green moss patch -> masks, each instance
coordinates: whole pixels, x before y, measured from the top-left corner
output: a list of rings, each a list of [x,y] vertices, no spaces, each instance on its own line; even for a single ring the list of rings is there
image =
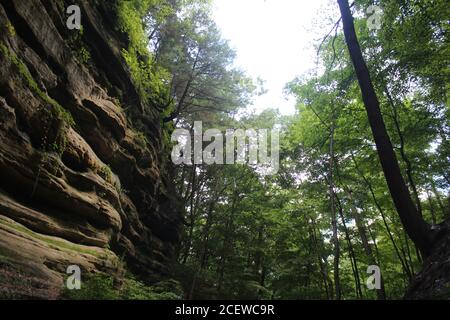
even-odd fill
[[[95,250],[91,250],[79,245],[63,241],[47,236],[39,234],[19,224],[11,223],[5,220],[0,218],[0,224],[36,239],[37,239],[47,244],[54,249],[66,251],[67,250],[80,253],[87,254],[98,257],[105,256]]]
[[[51,111],[54,116],[59,119],[71,126],[74,126],[75,122],[71,114],[66,110],[56,101],[41,90],[26,66],[21,60],[2,43],[0,43],[0,52],[12,62],[16,67],[19,73],[30,89],[40,97],[40,98],[51,106]]]

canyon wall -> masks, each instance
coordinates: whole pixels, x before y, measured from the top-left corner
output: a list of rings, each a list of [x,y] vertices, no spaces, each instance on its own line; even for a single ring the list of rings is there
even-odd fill
[[[83,272],[117,274],[123,272],[124,266],[146,281],[152,282],[169,275],[180,234],[181,217],[169,177],[170,170],[163,141],[162,116],[159,108],[142,102],[122,55],[122,50],[127,44],[127,37],[117,26],[113,5],[114,1],[78,1],[82,14],[82,30],[69,30],[66,25],[67,15],[64,1],[42,0],[0,0],[0,297],[58,298],[61,294],[68,265],[79,265]]]

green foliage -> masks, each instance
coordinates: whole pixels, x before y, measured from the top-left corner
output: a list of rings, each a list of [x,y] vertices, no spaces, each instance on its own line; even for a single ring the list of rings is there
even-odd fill
[[[135,135],[135,137],[140,146],[144,148],[147,148],[147,146],[149,143],[147,136],[144,133],[140,132],[136,132]]]
[[[113,182],[113,173],[109,165],[105,165],[101,167],[98,172],[102,177],[105,181],[112,184]]]
[[[83,26],[78,30],[72,31],[68,40],[68,43],[77,58],[82,64],[86,65],[90,62],[91,58],[91,53],[89,48],[83,38],[85,33],[84,30]]]
[[[167,291],[173,289],[169,287],[168,288],[164,286],[164,283],[160,283],[154,286],[149,286],[130,277],[124,280],[123,288],[121,292],[121,298],[128,300],[178,300],[182,298],[180,294],[175,292]],[[178,291],[175,287],[175,290],[179,292],[179,288]]]
[[[168,291],[175,288],[165,287],[163,282],[153,286],[149,286],[137,280],[130,275],[122,279],[115,279],[114,277],[103,274],[94,274],[81,279],[81,290],[73,290],[65,289],[63,296],[65,299],[74,300],[176,300],[181,299],[179,293]]]
[[[144,103],[150,102],[159,105],[164,105],[170,89],[167,85],[170,79],[166,70],[153,63],[153,59],[152,55],[148,49],[149,41],[143,23],[143,19],[152,9],[157,11],[157,19],[162,20],[170,13],[170,7],[164,1],[158,0],[136,1],[121,0],[117,2],[117,9],[118,21],[121,31],[127,34],[129,42],[128,48],[122,50],[122,54],[129,68],[133,80]]]
[[[118,290],[114,286],[114,278],[103,274],[94,274],[81,279],[81,290],[73,290],[65,289],[63,296],[65,299],[72,300],[114,300],[119,298]]]
[[[128,50],[122,49],[122,54],[130,70],[134,82],[144,102],[155,101],[161,103],[161,97],[167,94],[168,89],[166,84],[169,78],[168,73],[163,69],[153,66],[149,57],[141,58],[135,48],[131,48]]]
[[[9,228],[13,229],[33,238],[37,239],[59,250],[67,250],[76,252],[95,256],[99,256],[98,252],[94,250],[91,250],[82,246],[70,243],[71,242],[64,241],[48,236],[42,235],[31,230],[21,225],[14,223],[8,221],[0,218],[0,224]]]
[[[144,113],[129,119],[135,129],[134,138],[141,148],[147,148],[150,142],[144,117],[161,119],[164,158],[170,153],[170,133],[177,127],[189,129],[194,120],[202,120],[205,128],[264,128],[281,127],[280,171],[274,176],[262,176],[258,166],[183,166],[172,169],[166,161],[161,161],[161,174],[174,179],[186,222],[175,273],[179,282],[167,281],[150,286],[129,275],[122,279],[100,274],[90,276],[82,280],[82,290],[65,292],[68,299],[180,299],[184,297],[202,299],[335,299],[335,276],[339,275],[342,299],[376,299],[376,294],[365,287],[367,265],[378,264],[382,270],[387,298],[401,298],[410,279],[420,269],[421,261],[413,244],[406,235],[393,203],[381,168],[356,77],[341,29],[323,42],[319,56],[324,72],[298,78],[287,84],[286,91],[297,99],[297,114],[284,118],[272,109],[257,115],[242,112],[256,94],[263,94],[245,74],[233,66],[235,54],[211,18],[211,0],[117,0],[115,6],[119,28],[128,39],[122,54],[141,99]],[[449,62],[447,1],[376,1],[383,9],[383,28],[376,32],[368,30],[365,8],[374,1],[356,0],[355,27],[380,103],[384,121],[409,188],[427,223],[436,224],[450,217],[448,198],[450,162],[448,90]],[[70,126],[74,124],[70,114],[41,90],[24,64],[0,42],[0,52],[13,63],[28,86],[51,107],[51,114]],[[90,58],[89,48],[83,46],[83,30],[73,35],[71,44],[81,62],[88,63]],[[83,247],[73,246],[44,237],[38,239],[58,248],[92,254]],[[114,184],[114,177],[110,167],[106,165],[96,170],[107,181]],[[49,149],[62,154],[65,139],[52,144]],[[29,229],[11,224],[6,226],[36,237]],[[16,34],[12,25],[6,25],[10,36]],[[337,239],[332,238],[335,216]],[[332,264],[339,257],[339,265]]]
[[[91,58],[91,55],[89,51],[86,47],[82,46],[79,50],[78,52],[78,56],[83,63],[86,64],[88,63]]]
[[[16,35],[16,31],[14,27],[10,22],[9,20],[6,24],[6,27],[10,36],[15,37]]]
[[[185,219],[188,225],[184,231],[178,276],[190,298],[205,299],[253,299],[264,298],[287,299],[335,299],[335,275],[339,275],[342,299],[377,299],[377,293],[366,288],[367,265],[377,264],[381,267],[387,299],[403,298],[410,279],[421,267],[421,260],[414,245],[407,236],[392,201],[381,167],[359,87],[342,32],[338,29],[335,37],[329,36],[321,46],[320,59],[325,71],[312,76],[300,77],[286,86],[287,91],[297,99],[297,114],[284,118],[270,111],[257,115],[242,114],[238,123],[221,111],[181,113],[181,125],[187,129],[194,119],[204,120],[204,128],[268,128],[281,123],[280,170],[276,176],[260,177],[257,168],[242,166],[187,166],[179,168],[176,174],[178,193],[184,197]],[[385,124],[397,155],[402,172],[417,206],[428,223],[435,224],[449,218],[449,168],[448,83],[443,80],[448,73],[448,19],[445,1],[378,1],[383,8],[383,28],[376,32],[368,31],[364,10],[372,1],[355,1],[355,26],[380,102]],[[202,15],[203,10],[186,10],[186,16],[193,14],[197,19],[171,21],[171,32],[183,30],[182,35],[191,41],[189,46],[173,40],[162,44],[166,66],[179,80],[182,87],[188,80],[192,56],[186,56],[186,63],[174,64],[187,48],[199,48],[198,43],[214,37],[214,32],[197,34],[189,27],[207,22]],[[225,47],[212,40],[214,49],[200,58],[207,62],[210,53],[216,53],[215,61],[223,61]],[[337,243],[333,241],[331,196],[335,207],[337,230]],[[211,96],[198,96],[192,91],[195,98],[189,102],[201,106]],[[195,86],[210,88],[199,80]],[[333,263],[336,257],[340,258],[337,269]],[[329,166],[333,146],[333,166]],[[218,71],[225,64],[213,65]]]
[[[67,141],[65,135],[64,137],[60,137],[60,139],[59,140],[52,143],[50,149],[51,151],[56,152],[60,157],[63,154],[66,148]]]

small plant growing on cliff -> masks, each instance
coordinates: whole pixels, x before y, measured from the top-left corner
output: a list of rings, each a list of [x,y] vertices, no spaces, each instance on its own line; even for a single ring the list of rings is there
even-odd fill
[[[148,139],[144,133],[139,131],[135,133],[135,137],[137,142],[142,148],[146,148],[149,143]]]
[[[112,101],[115,105],[121,109],[123,109],[122,104],[119,98],[115,97],[114,98],[113,96]]]
[[[81,63],[86,64],[90,61],[91,57],[91,53],[88,47],[84,41],[83,42],[84,30],[83,26],[81,26],[80,29],[75,31],[71,33],[69,40],[68,38],[68,43],[75,55]]]
[[[66,147],[66,141],[63,137],[59,142],[56,141],[52,143],[51,148],[52,151],[57,153],[60,157],[64,152]]]
[[[17,36],[16,35],[16,31],[14,27],[9,20],[6,24],[6,28],[7,28],[9,34],[13,37]]]
[[[78,56],[81,61],[85,64],[86,64],[90,61],[91,57],[91,55],[88,49],[84,46],[83,46],[79,49],[78,54]]]
[[[111,168],[107,165],[105,165],[101,167],[98,173],[102,176],[103,179],[109,183],[113,183],[113,174]]]

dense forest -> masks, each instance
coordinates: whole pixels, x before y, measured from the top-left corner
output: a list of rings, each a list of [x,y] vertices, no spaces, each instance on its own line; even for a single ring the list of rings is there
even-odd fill
[[[153,232],[160,239],[173,243],[173,251],[160,249],[170,257],[164,273],[179,290],[178,296],[165,286],[162,295],[141,293],[155,281],[155,274],[147,284],[145,272],[131,266],[141,258],[124,258],[124,265],[130,266],[126,282],[134,293],[124,298],[247,299],[364,299],[449,298],[450,214],[450,111],[448,103],[450,50],[448,2],[443,0],[379,0],[331,1],[341,15],[322,17],[332,22],[315,45],[317,64],[311,72],[299,75],[285,86],[285,94],[296,98],[296,113],[284,116],[275,108],[255,113],[248,108],[255,98],[265,94],[264,81],[253,79],[235,65],[236,52],[222,35],[211,14],[213,0],[114,0],[104,5],[116,23],[115,30],[124,39],[120,54],[135,90],[135,97],[115,88],[115,82],[100,81],[104,72],[91,72],[121,107],[126,119],[112,122],[113,131],[122,134],[120,121],[126,121],[133,130],[136,144],[151,151],[151,156],[144,156],[136,163],[157,159],[163,181],[149,193],[166,184],[169,202],[180,215],[179,221],[161,219]],[[279,154],[279,166],[274,174],[258,163],[210,164],[200,161],[177,164],[172,162],[175,130],[192,133],[192,144],[198,143],[193,123],[202,121],[202,130],[214,129],[224,133],[229,129],[276,129],[279,134],[279,146],[268,144],[270,154]],[[77,60],[88,70],[100,69],[96,56],[101,49],[88,44],[98,42],[89,32],[81,33],[70,44]],[[139,178],[126,179],[119,175],[123,182],[116,192],[132,199],[140,215],[140,204],[157,207],[160,196],[150,200],[144,195],[146,189],[133,189]],[[97,173],[114,185],[116,170],[127,177],[126,162],[113,162],[106,151],[98,157],[107,164]],[[109,287],[115,280],[101,278],[84,297],[103,291],[99,298],[118,298]],[[365,9],[374,4],[382,8],[381,28],[372,29]],[[147,120],[157,114],[161,135],[157,136]],[[112,242],[103,247],[114,252],[131,251]],[[179,237],[164,234],[175,223],[180,223]],[[14,58],[2,39],[0,53],[14,62]],[[370,286],[373,270],[380,273],[376,289]],[[60,111],[60,121],[71,125],[71,116]],[[49,104],[62,99],[55,88]],[[8,23],[9,33],[26,32]],[[84,137],[86,126],[73,126]],[[97,140],[86,138],[97,153]],[[72,109],[77,123],[84,118]],[[203,149],[210,144],[204,140],[199,143]],[[78,37],[87,45],[77,46]],[[16,58],[16,68],[24,68]],[[1,89],[0,94],[7,97],[7,90]],[[59,154],[65,163],[64,149]],[[7,1],[0,2],[8,10]]]
[[[176,167],[173,176],[185,210],[185,230],[178,258],[183,284],[189,298],[226,298],[341,299],[400,298],[433,247],[431,228],[449,218],[448,78],[449,49],[448,34],[448,7],[445,1],[381,1],[384,12],[382,29],[372,34],[362,13],[371,1],[355,1],[352,14],[346,1],[339,1],[343,16],[317,46],[322,71],[300,77],[286,85],[287,92],[297,98],[298,112],[293,116],[280,116],[275,109],[256,115],[238,114],[258,88],[237,71],[230,68],[234,55],[208,16],[208,4],[195,2],[171,7],[182,13],[150,28],[151,40],[155,45],[155,62],[170,72],[174,108],[169,119],[176,119],[175,126],[192,130],[193,120],[202,120],[205,128],[271,128],[278,125],[281,131],[280,170],[275,176],[260,175],[257,167],[245,166],[196,165]],[[366,290],[367,265],[380,265],[383,284],[380,290]],[[353,21],[351,15],[359,17]]]

